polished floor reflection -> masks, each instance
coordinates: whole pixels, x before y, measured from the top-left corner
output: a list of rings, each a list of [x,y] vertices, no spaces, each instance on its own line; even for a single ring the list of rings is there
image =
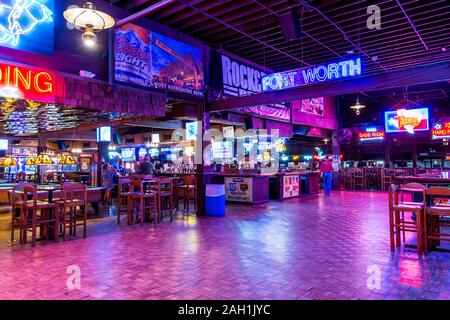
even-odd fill
[[[272,202],[262,206],[227,205],[227,216],[223,218],[195,217],[178,215],[174,222],[167,221],[157,225],[116,226],[113,214],[90,221],[87,239],[74,239],[64,243],[42,242],[35,247],[9,243],[9,215],[0,215],[0,299],[450,299],[450,251],[433,251],[427,256],[419,259],[414,246],[405,246],[394,254],[390,252],[386,193],[354,192],[334,192],[331,196],[312,195],[282,202]],[[80,289],[70,289],[78,267],[80,272]],[[415,244],[414,236],[407,236],[407,243]]]

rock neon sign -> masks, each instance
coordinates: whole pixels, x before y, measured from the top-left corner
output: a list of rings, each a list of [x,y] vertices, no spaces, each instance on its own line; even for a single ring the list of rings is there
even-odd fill
[[[41,69],[18,66],[5,63],[0,63],[0,96],[5,97],[38,101],[51,103],[55,101],[54,87],[55,87],[54,81],[55,77],[54,73]]]
[[[448,121],[441,124],[441,123],[436,124],[433,129],[432,132],[432,139],[443,139],[450,138],[450,121]]]
[[[273,91],[302,86],[326,82],[334,80],[341,80],[356,77],[362,75],[362,59],[358,56],[357,58],[349,59],[333,63],[319,65],[317,66],[293,70],[271,74],[263,77],[262,80],[262,87],[263,91]]]

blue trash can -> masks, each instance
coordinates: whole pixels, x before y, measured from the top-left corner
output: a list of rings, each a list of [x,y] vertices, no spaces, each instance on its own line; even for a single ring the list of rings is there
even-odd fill
[[[207,184],[205,193],[206,197],[206,216],[225,216],[225,185],[221,184]]]

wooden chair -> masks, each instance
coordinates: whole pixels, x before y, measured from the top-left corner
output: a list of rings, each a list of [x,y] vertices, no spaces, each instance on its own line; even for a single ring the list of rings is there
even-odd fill
[[[425,209],[424,220],[424,235],[425,247],[424,245],[425,254],[427,254],[429,249],[436,245],[440,245],[440,241],[450,241],[450,234],[441,232],[441,227],[450,227],[450,223],[440,218],[443,216],[450,216],[450,206],[448,205],[450,202],[450,189],[445,187],[431,187],[424,192],[428,198],[429,202]],[[436,199],[443,203],[435,203]],[[448,203],[446,205],[442,202]]]
[[[354,179],[353,172],[352,170],[348,170],[345,172],[344,179],[344,188],[348,190],[354,189]]]
[[[356,170],[353,175],[353,186],[355,190],[359,187],[361,191],[362,190],[366,189],[366,178],[363,170]]]
[[[163,221],[163,213],[170,213],[170,221],[173,221],[174,199],[173,201],[174,196],[173,187],[173,182],[171,178],[157,178],[156,181],[156,185],[158,196],[158,222]]]
[[[42,234],[43,232],[47,239],[49,230],[53,229],[55,241],[58,241],[59,233],[58,229],[59,225],[59,209],[57,204],[44,201],[39,201],[36,186],[25,186],[23,193],[23,200],[21,204],[17,203],[15,204],[20,206],[21,212],[22,243],[27,243],[27,232],[32,232],[32,246],[35,246],[36,240],[37,227],[39,224]],[[54,210],[54,214],[52,218],[50,215],[50,210]]]
[[[64,241],[67,240],[67,236],[66,229],[69,228],[69,235],[77,236],[76,235],[77,226],[83,226],[83,237],[87,238],[87,188],[85,184],[66,182],[62,184],[62,199],[54,201],[60,206],[60,208],[62,215],[63,237]],[[82,223],[78,223],[80,217]]]
[[[147,215],[146,211],[147,209],[150,216],[152,212],[158,212],[158,203],[157,194],[154,190],[154,188],[151,188],[146,191],[144,187],[143,179],[135,178],[131,180],[129,200],[128,201],[128,211],[127,218],[128,224],[132,224],[134,219],[134,211],[136,199],[138,202],[136,213],[136,219],[139,218],[141,227]],[[148,183],[152,183],[150,180]]]
[[[131,179],[125,178],[120,178],[118,182],[118,194],[117,215],[117,221],[120,226],[121,211],[121,207],[122,201],[127,205],[127,211],[128,213],[128,208],[130,195],[131,185]]]
[[[21,226],[21,219],[22,215],[21,211],[23,206],[23,191],[26,186],[35,186],[31,183],[20,183],[14,186],[11,193],[8,193],[9,197],[9,203],[11,207],[11,242],[14,242],[15,232],[16,229],[19,229],[20,233],[19,237],[19,241],[22,242],[23,238],[23,234]]]
[[[404,242],[405,240],[405,232],[412,232],[417,233],[417,251],[420,256],[423,250],[423,228],[422,224],[425,205],[425,186],[418,183],[409,183],[399,187],[392,185],[389,188],[389,212],[390,234],[391,251],[395,251],[395,247],[400,247],[401,243],[401,233],[403,233]],[[405,201],[405,195],[413,197],[411,196],[415,193],[422,193],[422,202]],[[410,212],[416,216],[415,222],[413,219],[405,219],[404,212]]]
[[[389,189],[389,188],[392,184],[393,183],[391,171],[388,169],[382,169],[381,172],[381,187],[382,191],[385,191]]]
[[[191,175],[189,176],[181,176],[180,178],[184,183],[182,186],[178,185],[177,190],[177,197],[183,199],[183,207],[187,214],[189,213],[190,202],[193,201],[194,203],[194,210],[196,210],[196,200],[197,192],[196,177]],[[177,204],[177,210],[178,208],[178,202]]]

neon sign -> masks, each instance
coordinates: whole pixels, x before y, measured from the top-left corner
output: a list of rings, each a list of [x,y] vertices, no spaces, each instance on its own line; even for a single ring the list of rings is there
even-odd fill
[[[433,129],[432,132],[432,139],[443,139],[450,138],[450,121],[448,121],[441,124],[441,123],[436,124]]]
[[[377,129],[379,128],[373,127],[369,127],[371,128],[366,128],[365,132],[360,132],[358,135],[360,141],[380,140],[383,140],[385,135],[384,131]]]
[[[55,101],[54,88],[54,81],[55,77],[52,72],[34,68],[22,67],[4,63],[0,63],[0,96],[21,99],[32,100],[42,102],[47,102],[51,103]]]
[[[53,53],[53,43],[54,21],[53,16],[54,0],[8,0],[0,2],[0,45],[17,49],[47,54]]]
[[[385,112],[385,128],[387,133],[400,132],[407,132],[413,134],[417,131],[425,131],[429,130],[429,117],[428,108],[421,108],[419,109],[409,109],[411,110],[402,109],[395,111],[391,111]]]
[[[262,79],[262,87],[263,91],[273,91],[302,86],[325,82],[333,80],[339,80],[356,77],[362,75],[362,60],[358,56],[357,58],[344,60],[339,62],[326,64],[305,68],[276,73],[265,76]]]

